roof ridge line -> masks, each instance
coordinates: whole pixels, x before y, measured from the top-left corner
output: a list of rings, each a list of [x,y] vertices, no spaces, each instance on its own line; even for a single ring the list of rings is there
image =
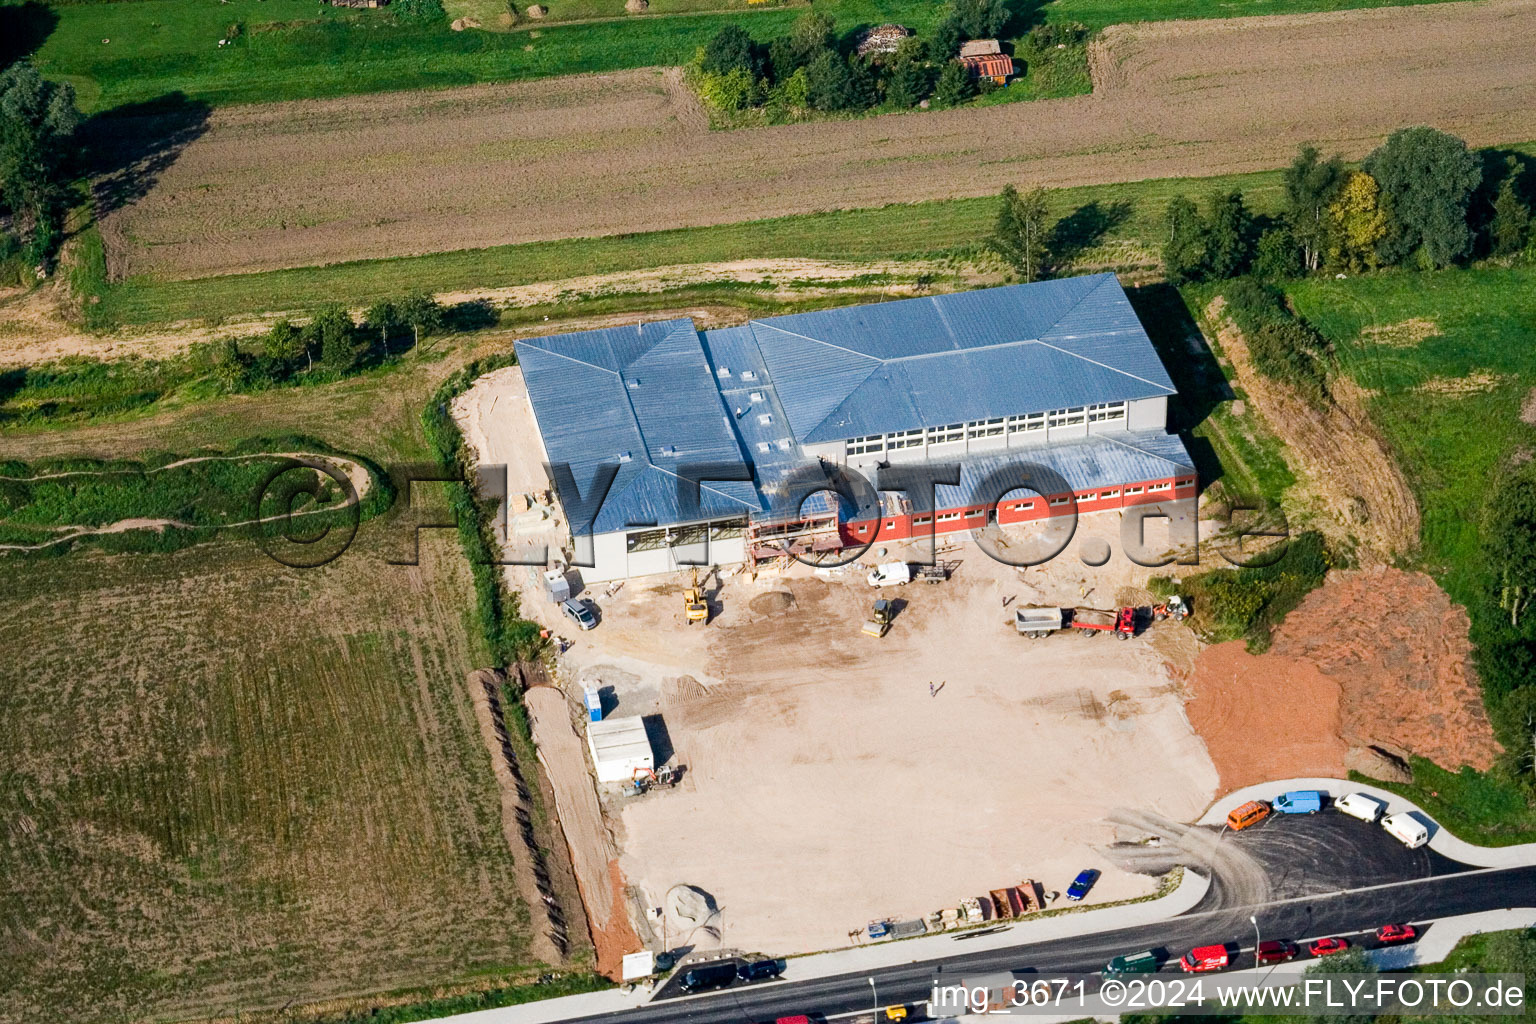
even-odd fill
[[[850,348],[807,335],[777,327],[764,321],[752,319],[748,321],[748,326],[761,325],[770,329],[832,348],[881,364],[887,361],[878,357],[869,355]],[[754,331],[754,344],[757,340]]]
[[[748,508],[754,507],[736,497],[711,486],[700,479],[697,483],[702,491],[707,490],[728,500],[737,502]],[[662,466],[658,465],[647,457],[647,467],[679,480],[683,479],[679,474]],[[755,481],[732,481],[746,483],[755,486]]]
[[[531,345],[527,347],[545,354],[599,370],[620,378],[622,377],[622,371],[612,370],[604,366],[549,348],[537,345]],[[524,339],[528,341],[537,339]]]
[[[1077,358],[1089,363],[1160,389],[1164,391],[1169,395],[1177,395],[1176,389],[1170,388],[1140,376],[1069,350],[1040,339],[1034,339],[1034,343],[1038,344],[1074,358]]]
[[[1090,296],[1103,286],[1105,276],[1115,279],[1118,285],[1118,280],[1111,271],[1104,271],[1099,275],[1086,275],[1101,278],[1094,286],[1086,291],[1076,300],[1056,319],[1039,332],[1042,336],[1057,326]],[[1060,280],[1074,280],[1080,278],[1065,278]]]

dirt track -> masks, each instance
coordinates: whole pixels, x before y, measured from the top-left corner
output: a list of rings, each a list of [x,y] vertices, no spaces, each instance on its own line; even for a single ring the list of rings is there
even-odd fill
[[[150,271],[187,277],[547,239],[721,223],[825,209],[990,193],[1008,181],[1061,185],[1254,170],[1276,166],[1306,141],[1358,158],[1396,127],[1422,122],[1458,132],[1474,145],[1536,138],[1536,0],[1499,1],[1336,13],[1111,27],[1095,50],[1095,95],[990,108],[725,132],[707,132],[671,73],[654,70],[427,93],[392,94],[220,110],[140,202],[105,218],[114,273]]]

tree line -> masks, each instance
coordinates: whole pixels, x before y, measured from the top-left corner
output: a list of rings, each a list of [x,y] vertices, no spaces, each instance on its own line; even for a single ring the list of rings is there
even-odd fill
[[[1462,263],[1476,255],[1536,259],[1536,234],[1531,231],[1531,194],[1521,162],[1514,155],[1488,169],[1460,138],[1425,126],[1400,130],[1365,158],[1359,169],[1349,170],[1338,154],[1324,160],[1314,147],[1303,147],[1284,173],[1284,206],[1278,218],[1256,218],[1247,207],[1240,190],[1219,190],[1207,196],[1202,207],[1183,194],[1167,205],[1162,260],[1167,279],[1174,284],[1228,279],[1250,273],[1264,280],[1278,280],[1315,272],[1356,273],[1388,267],[1438,269]]]
[[[923,104],[944,107],[956,106],[996,87],[990,79],[978,80],[954,58],[965,41],[1003,35],[1013,15],[1002,0],[954,0],[928,40],[914,34],[900,41],[894,53],[858,55],[853,38],[838,40],[831,16],[810,12],[796,19],[788,33],[760,44],[738,25],[725,26],[699,50],[688,71],[694,90],[715,110],[728,113],[757,109],[791,117],[807,111],[826,113],[856,112],[881,107],[892,110],[909,109]],[[1088,34],[1085,27],[1048,25],[1033,28],[1020,48],[1029,53],[1053,51],[1059,44],[1081,46]]]
[[[338,302],[321,307],[306,324],[299,325],[286,318],[278,320],[254,346],[241,347],[233,338],[214,343],[208,354],[209,371],[224,390],[234,392],[262,386],[292,382],[308,377],[330,379],[394,358],[448,326],[448,311],[428,292],[415,291],[398,298],[380,300],[368,308],[361,323]]]

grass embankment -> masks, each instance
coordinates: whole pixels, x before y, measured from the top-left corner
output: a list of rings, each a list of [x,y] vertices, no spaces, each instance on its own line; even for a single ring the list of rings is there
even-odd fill
[[[88,113],[178,97],[216,105],[310,98],[402,89],[434,88],[683,63],[722,26],[738,22],[760,39],[783,33],[804,8],[784,6],[750,9],[735,3],[657,0],[645,16],[624,16],[620,0],[551,1],[549,19],[522,22],[514,32],[451,31],[447,25],[401,25],[388,9],[354,11],[316,6],[312,0],[237,0],[219,5],[186,0],[138,0],[132,3],[8,4],[19,47],[41,39],[36,58],[45,75],[74,83]],[[1047,21],[1080,21],[1095,29],[1114,22],[1290,13],[1365,7],[1428,0],[1055,0],[1038,11]],[[943,5],[929,0],[834,0],[816,6],[835,17],[839,30],[894,21],[924,32],[939,19]],[[613,19],[561,25],[560,19],[610,15]],[[495,4],[477,3],[488,18]],[[1020,4],[1026,18],[1034,4]]]
[[[1414,488],[1423,513],[1422,564],[1458,603],[1471,605],[1482,579],[1480,542],[1483,506],[1495,481],[1519,451],[1536,449],[1536,426],[1521,419],[1522,404],[1536,383],[1536,348],[1530,344],[1536,267],[1460,269],[1433,273],[1391,273],[1340,280],[1317,278],[1287,284],[1295,309],[1332,341],[1339,368],[1370,393],[1370,410]]]
[[[1485,550],[1486,507],[1499,481],[1536,452],[1536,425],[1528,404],[1536,390],[1536,351],[1530,346],[1532,297],[1536,292],[1536,266],[1506,268],[1484,267],[1425,273],[1387,273],[1340,280],[1318,278],[1289,283],[1287,289],[1296,308],[1333,343],[1339,368],[1368,392],[1371,413],[1412,486],[1422,512],[1420,564],[1470,615],[1484,695],[1492,713],[1510,690],[1530,683],[1527,675],[1503,661],[1487,662],[1487,644],[1503,640],[1503,617],[1489,595],[1497,590],[1498,556]],[[1536,812],[1530,807],[1529,794],[1503,767],[1484,776],[1466,769],[1457,775],[1416,760],[1412,786],[1389,786],[1416,801],[1464,839],[1497,845],[1536,840]],[[1528,737],[1503,735],[1505,743],[1528,743]]]
[[[434,292],[472,291],[677,265],[756,259],[805,259],[851,261],[939,259],[974,255],[995,221],[998,200],[990,196],[801,215],[717,226],[545,242],[180,281],[136,277],[104,290],[101,315],[126,325],[146,325],[196,319],[215,320],[277,310],[302,310],[340,299],[360,305],[398,293],[402,279]],[[1161,179],[1053,190],[1048,196],[1051,214],[1060,219],[1052,248],[1072,265],[1152,268],[1157,262],[1166,201],[1178,193],[1239,188],[1257,212],[1278,211],[1282,193],[1279,171],[1191,179]]]

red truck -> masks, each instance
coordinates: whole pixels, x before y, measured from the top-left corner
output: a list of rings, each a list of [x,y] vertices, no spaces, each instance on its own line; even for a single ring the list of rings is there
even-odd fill
[[[1086,635],[1092,635],[1097,632],[1108,632],[1123,640],[1131,638],[1136,632],[1136,609],[1132,607],[1121,607],[1117,613],[1093,609],[1070,609],[1070,622],[1065,625]]]

